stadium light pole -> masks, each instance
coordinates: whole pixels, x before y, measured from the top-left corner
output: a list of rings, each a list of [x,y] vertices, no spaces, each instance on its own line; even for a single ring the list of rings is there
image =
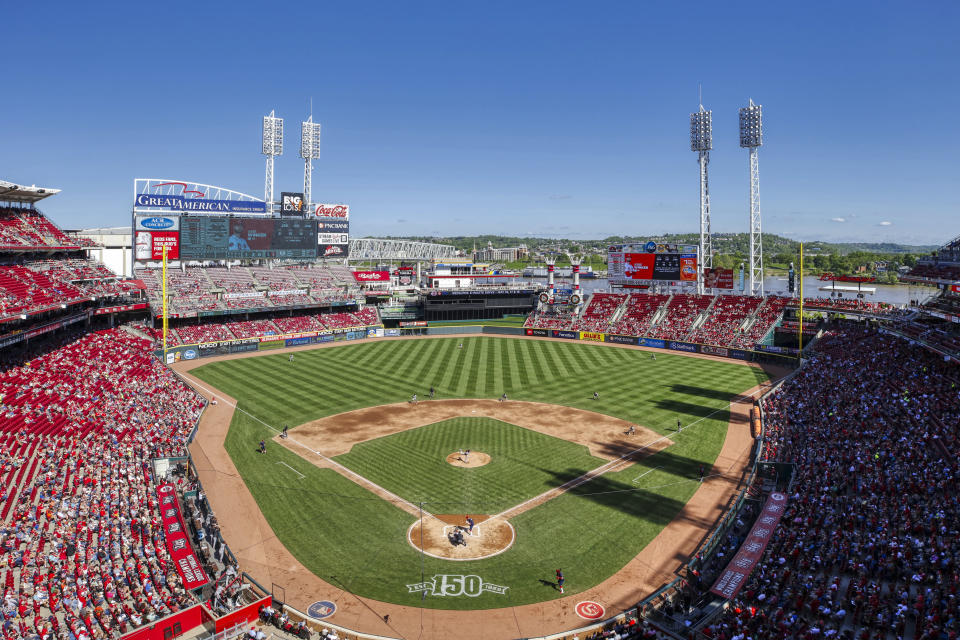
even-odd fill
[[[740,146],[749,150],[750,187],[749,196],[750,222],[750,242],[749,246],[750,256],[750,270],[749,279],[750,295],[764,296],[762,248],[762,230],[759,196],[758,150],[762,143],[762,105],[755,105],[751,99],[748,106],[739,109],[739,132]]]
[[[800,299],[799,310],[800,315],[799,322],[798,357],[802,363],[803,338],[803,316],[804,298],[803,275],[804,271],[803,266],[803,243],[800,242],[800,254],[799,265],[800,263],[799,286]]]
[[[164,245],[162,249],[162,341],[163,363],[166,364],[167,343],[168,329],[168,309],[167,286],[167,262],[168,246]]]
[[[698,112],[690,113],[690,130],[691,150],[698,153],[699,174],[700,236],[700,262],[697,275],[697,294],[704,294],[704,269],[712,268],[712,243],[710,225],[710,205],[708,183],[708,175],[709,153],[712,148],[712,111],[705,110],[701,102]]]
[[[301,142],[300,155],[304,160],[305,164],[304,171],[304,203],[306,207],[311,204],[312,188],[312,160],[319,159],[320,146],[321,124],[312,122],[312,113],[307,121],[301,122]]]
[[[267,158],[266,167],[264,199],[267,204],[267,210],[272,214],[273,210],[274,188],[274,158],[283,154],[283,119],[275,116],[275,111],[271,110],[269,115],[263,117],[262,152]]]

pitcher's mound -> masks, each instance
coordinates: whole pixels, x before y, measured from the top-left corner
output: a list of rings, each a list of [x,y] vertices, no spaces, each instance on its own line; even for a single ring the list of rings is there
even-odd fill
[[[468,458],[464,460],[466,456],[462,455],[459,451],[450,454],[446,457],[446,461],[453,466],[469,468],[478,467],[488,464],[491,460],[489,455],[481,452],[471,451]]]
[[[421,521],[417,520],[408,530],[408,542],[418,550],[422,550],[427,555],[440,559],[461,561],[481,559],[497,555],[505,551],[514,543],[515,531],[508,521],[501,518],[489,519],[491,516],[471,514],[475,524],[472,533],[468,533],[465,515],[459,514],[453,515],[440,514],[432,516],[424,516],[421,529]],[[458,530],[466,544],[456,543],[456,535]]]

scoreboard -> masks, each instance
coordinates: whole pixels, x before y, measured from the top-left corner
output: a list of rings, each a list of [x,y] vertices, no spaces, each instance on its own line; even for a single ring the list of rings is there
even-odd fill
[[[181,219],[179,257],[185,260],[259,259],[266,258],[289,259],[310,259],[317,257],[317,224],[315,220],[295,218],[268,218],[213,216],[183,216]]]
[[[693,283],[697,282],[698,256],[698,247],[694,245],[682,245],[671,243],[659,243],[650,241],[645,243],[613,245],[608,248],[608,276],[611,284],[651,284],[655,282],[671,281],[681,283]]]

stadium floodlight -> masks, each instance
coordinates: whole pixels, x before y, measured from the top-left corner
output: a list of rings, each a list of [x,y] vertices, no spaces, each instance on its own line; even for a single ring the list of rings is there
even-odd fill
[[[749,201],[750,217],[750,267],[749,282],[750,294],[763,296],[762,228],[759,197],[758,148],[763,144],[762,113],[762,106],[754,104],[751,98],[748,106],[739,109],[739,130],[740,146],[749,150],[750,183]]]
[[[700,258],[701,262],[698,266],[697,281],[698,293],[702,294],[704,290],[704,269],[712,267],[712,241],[710,225],[710,206],[707,167],[709,163],[709,153],[712,148],[712,111],[705,110],[701,103],[698,112],[690,114],[690,126],[691,150],[698,153],[700,184],[699,200],[700,208]]]
[[[305,163],[304,172],[304,203],[308,208],[312,201],[312,160],[319,159],[320,155],[321,124],[312,122],[312,114],[307,121],[301,122],[301,143],[300,154]]]
[[[274,158],[283,154],[283,119],[275,117],[275,113],[273,109],[268,116],[263,116],[262,151],[263,155],[267,156],[266,169],[264,199],[267,205],[267,211],[272,213],[273,207],[274,182],[273,178]]]

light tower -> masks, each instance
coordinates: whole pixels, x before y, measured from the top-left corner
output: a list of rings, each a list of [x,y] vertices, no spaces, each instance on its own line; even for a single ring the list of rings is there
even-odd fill
[[[739,109],[739,130],[740,146],[749,150],[750,185],[749,202],[750,213],[749,276],[749,289],[751,295],[764,296],[762,251],[761,218],[759,196],[758,150],[762,143],[762,106],[754,104],[751,98],[748,106]]]
[[[704,269],[712,267],[712,244],[710,224],[710,204],[708,184],[708,175],[709,153],[712,148],[712,111],[706,111],[701,103],[698,112],[690,114],[690,130],[691,150],[698,152],[699,178],[700,189],[699,193],[700,215],[700,263],[697,275],[697,290],[701,295],[704,291]]]
[[[312,187],[312,159],[319,159],[321,128],[321,124],[312,122],[312,113],[307,121],[302,122],[301,127],[301,142],[300,155],[305,160],[304,177],[304,201],[305,207],[312,203],[311,197]]]
[[[269,115],[263,117],[262,149],[263,155],[267,156],[266,164],[265,187],[264,198],[267,205],[267,211],[272,213],[273,209],[274,189],[273,171],[275,157],[283,154],[283,119],[275,116],[273,109]]]
[[[556,257],[550,255],[546,260],[548,275],[548,293],[551,304],[553,302],[555,294],[555,287],[554,283],[555,275],[555,269]]]
[[[575,294],[579,295],[580,291],[580,271],[582,256],[570,254],[569,257],[570,257],[573,282],[572,287]]]

